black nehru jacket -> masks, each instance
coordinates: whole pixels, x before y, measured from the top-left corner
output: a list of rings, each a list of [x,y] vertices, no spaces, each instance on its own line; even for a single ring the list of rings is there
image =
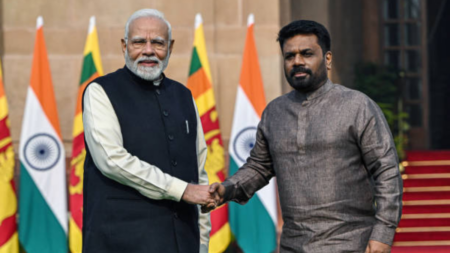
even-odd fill
[[[87,144],[84,170],[83,253],[144,253],[199,252],[200,239],[198,221],[198,209],[196,205],[168,200],[153,200],[142,195],[136,190],[104,176],[94,163]],[[143,80],[124,67],[111,74],[98,78],[93,81],[101,85],[111,102],[119,122],[123,138],[123,146],[132,155],[148,163],[156,166],[164,172],[190,183],[198,183],[198,167],[196,145],[197,131],[197,118],[190,91],[180,83],[164,77],[159,86],[155,86],[152,82]],[[189,124],[189,132],[185,124]]]

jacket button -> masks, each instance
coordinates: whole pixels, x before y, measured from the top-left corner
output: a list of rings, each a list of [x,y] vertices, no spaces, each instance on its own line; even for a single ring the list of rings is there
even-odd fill
[[[160,90],[158,89],[156,89],[156,92],[159,96],[160,94]]]
[[[168,139],[172,141],[173,139],[174,141],[174,136],[172,135],[168,135]]]
[[[176,167],[177,165],[177,160],[173,159],[172,161],[172,165]]]
[[[165,117],[169,116],[169,115],[168,111],[164,110],[163,113],[163,114]]]
[[[178,215],[177,212],[176,213],[175,211],[173,215],[175,219],[178,219]]]

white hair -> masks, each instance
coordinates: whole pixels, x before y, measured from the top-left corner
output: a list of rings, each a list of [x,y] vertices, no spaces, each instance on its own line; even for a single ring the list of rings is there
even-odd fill
[[[128,41],[129,27],[132,22],[137,19],[142,18],[157,18],[161,20],[167,25],[168,29],[168,45],[170,46],[172,35],[171,33],[172,31],[170,23],[166,20],[163,13],[155,9],[142,9],[133,13],[128,19],[125,27],[125,31],[124,38],[126,44]]]

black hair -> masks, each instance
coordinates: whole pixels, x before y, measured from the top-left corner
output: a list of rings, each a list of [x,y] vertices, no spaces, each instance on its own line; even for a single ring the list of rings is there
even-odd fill
[[[285,26],[279,31],[277,41],[279,42],[281,50],[283,50],[283,46],[285,41],[297,35],[302,34],[313,34],[317,36],[318,42],[322,50],[324,55],[331,49],[331,39],[329,33],[325,27],[321,24],[314,21],[306,20],[298,20],[292,22]]]

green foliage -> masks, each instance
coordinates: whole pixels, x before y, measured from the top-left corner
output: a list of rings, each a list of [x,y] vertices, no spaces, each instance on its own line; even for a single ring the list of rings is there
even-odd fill
[[[357,64],[355,72],[355,82],[356,88],[370,97],[378,103],[380,103],[392,105],[396,103],[398,95],[398,89],[396,84],[399,78],[395,70],[385,67],[377,65],[373,63],[365,63],[361,64]]]
[[[401,93],[402,73],[394,69],[372,63],[361,63],[356,65],[355,72],[355,89],[359,90],[367,95],[376,102],[380,107],[385,116],[392,133],[396,147],[399,159],[403,161],[404,155],[404,149],[408,142],[405,132],[410,128],[407,122],[408,114],[404,112],[402,106]]]

